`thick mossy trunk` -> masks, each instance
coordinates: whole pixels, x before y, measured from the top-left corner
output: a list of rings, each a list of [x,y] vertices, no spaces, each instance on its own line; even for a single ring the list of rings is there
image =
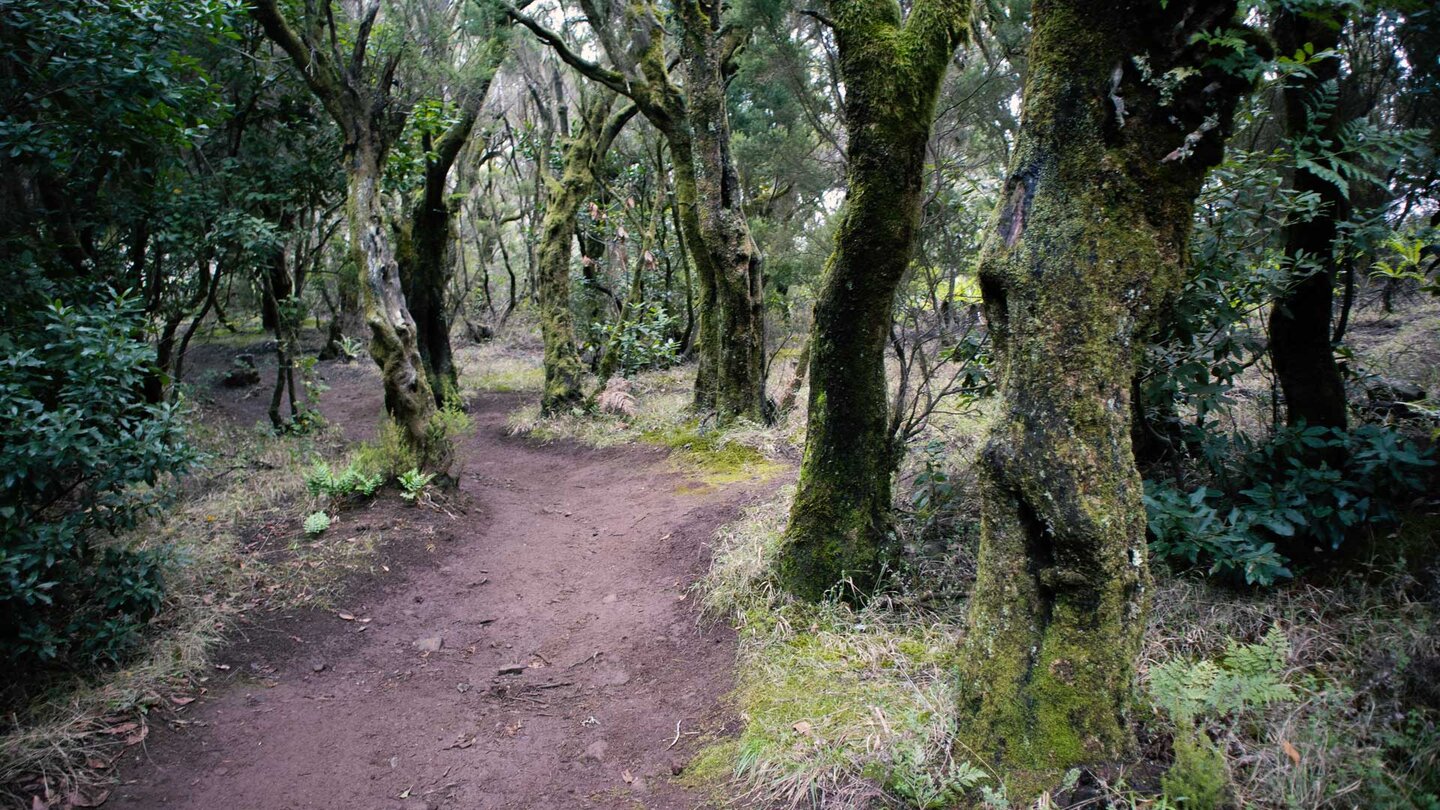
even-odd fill
[[[382,372],[386,410],[400,427],[407,443],[418,452],[423,462],[444,467],[450,448],[434,446],[429,428],[436,411],[436,402],[419,352],[416,325],[407,306],[380,198],[379,182],[383,167],[378,150],[361,142],[349,157],[347,211],[352,253],[360,271],[360,296],[363,314],[371,332],[370,353]]]
[[[1142,488],[1131,445],[1131,395],[1139,342],[1156,313],[1183,283],[1194,202],[1208,168],[1218,162],[1236,100],[1247,84],[1210,66],[1203,45],[1190,43],[1191,34],[1233,23],[1234,2],[1155,3],[1148,0],[1041,0],[1034,5],[1029,74],[1024,91],[1021,128],[1001,200],[982,249],[978,273],[999,367],[1001,401],[980,462],[982,536],[962,671],[961,739],[1001,768],[1022,801],[1070,766],[1114,758],[1126,751],[1130,740],[1126,714],[1147,606],[1148,579]],[[1136,65],[1145,64],[1154,74],[1187,75],[1166,104]]]
[[[544,342],[545,385],[541,400],[542,414],[561,413],[584,400],[582,384],[584,368],[577,353],[570,296],[570,269],[577,224],[576,217],[585,200],[594,193],[599,169],[612,142],[635,112],[634,105],[628,105],[614,116],[609,115],[617,96],[602,90],[582,108],[578,130],[565,147],[562,174],[558,180],[547,178],[549,189],[537,257],[537,290],[542,337]]]
[[[698,237],[709,257],[701,309],[701,363],[706,375],[704,390],[722,425],[738,417],[760,422],[766,418],[764,298],[760,259],[743,210],[739,184],[730,148],[731,134],[725,94],[725,61],[731,42],[722,34],[720,2],[688,2],[681,5],[684,22],[681,47],[686,83],[691,143],[690,164],[693,168]],[[697,404],[702,386],[697,380]]]
[[[920,214],[926,148],[937,96],[951,55],[960,42],[966,3],[919,4],[904,23],[893,2],[831,2],[840,50],[840,71],[846,86],[845,116],[848,138],[848,189],[843,216],[816,305],[810,343],[810,391],[806,448],[778,573],[785,586],[801,597],[816,599],[847,578],[863,592],[873,587],[887,557],[885,538],[891,504],[891,480],[899,454],[889,432],[885,356],[895,292],[908,267]]]
[[[1344,429],[1347,425],[1347,406],[1344,386],[1332,347],[1331,331],[1337,264],[1335,254],[1339,223],[1347,217],[1349,205],[1343,190],[1304,167],[1295,169],[1293,190],[1318,196],[1320,206],[1310,219],[1289,223],[1284,232],[1286,257],[1292,264],[1290,284],[1272,308],[1270,319],[1270,353],[1285,399],[1288,425],[1303,423]],[[1333,110],[1321,119],[1311,120],[1322,112],[1311,107],[1316,93],[1339,77],[1339,58],[1328,58],[1315,63],[1309,75],[1294,77],[1283,93],[1286,135],[1292,139],[1317,138],[1333,143],[1341,124]],[[1292,53],[1310,43],[1317,51],[1337,49],[1344,19],[1335,9],[1304,15],[1281,9],[1274,29],[1276,44],[1281,53]]]

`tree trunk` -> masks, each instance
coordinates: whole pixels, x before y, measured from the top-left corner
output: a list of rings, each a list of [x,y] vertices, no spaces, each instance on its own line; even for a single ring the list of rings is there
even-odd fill
[[[541,329],[544,346],[545,385],[541,401],[542,413],[548,415],[562,412],[583,402],[584,394],[581,384],[584,370],[577,351],[570,297],[570,270],[577,225],[577,215],[584,202],[595,190],[598,169],[614,139],[635,112],[634,105],[628,105],[614,116],[610,115],[616,96],[602,89],[595,98],[582,106],[580,129],[565,147],[562,174],[559,179],[545,178],[549,185],[548,200],[541,226],[541,238],[537,255],[537,289]]]
[[[416,325],[407,308],[381,202],[379,184],[383,168],[379,150],[372,143],[357,143],[348,165],[347,215],[350,229],[352,254],[359,270],[362,311],[371,333],[370,354],[382,371],[386,410],[401,428],[406,441],[430,464],[448,456],[449,448],[432,446],[429,427],[436,410],[435,399],[419,353]]]
[[[1269,324],[1271,358],[1285,398],[1287,424],[1294,426],[1302,423],[1343,429],[1347,426],[1346,393],[1332,347],[1331,330],[1337,264],[1335,254],[1338,226],[1348,215],[1348,198],[1341,189],[1306,168],[1296,167],[1292,185],[1297,192],[1317,194],[1322,204],[1311,219],[1288,223],[1284,233],[1286,257],[1291,263],[1291,282],[1272,308]],[[1339,78],[1340,58],[1332,57],[1313,64],[1311,75],[1295,77],[1283,92],[1286,135],[1293,139],[1309,138],[1335,142],[1341,123],[1333,107],[1323,119],[1311,119],[1321,113],[1309,105],[1316,92]],[[1333,10],[1301,15],[1281,8],[1275,26],[1276,45],[1282,53],[1291,53],[1311,42],[1317,52],[1337,48],[1344,21],[1340,12]]]
[[[903,23],[898,4],[860,0],[831,2],[840,50],[840,70],[846,86],[845,119],[848,136],[846,204],[817,302],[810,340],[810,389],[806,448],[778,573],[787,587],[802,597],[816,599],[847,578],[863,593],[872,589],[886,562],[885,537],[891,503],[891,478],[899,455],[888,430],[885,355],[895,292],[909,264],[920,216],[925,156],[936,101],[951,55],[960,42],[967,4],[948,0],[918,4]]]
[[[1208,168],[1219,161],[1234,105],[1248,86],[1213,65],[1203,43],[1190,43],[1191,34],[1230,22],[1236,6],[1224,0],[1161,4],[1143,0],[1043,0],[1034,4],[1030,67],[1022,103],[1022,124],[1001,201],[982,248],[978,274],[998,360],[1001,401],[980,460],[982,535],[961,679],[968,702],[961,720],[961,737],[1006,770],[1014,799],[1025,801],[1069,766],[1119,757],[1131,740],[1125,719],[1146,612],[1149,580],[1141,481],[1132,454],[1130,401],[1140,339],[1183,282],[1194,202]],[[1135,54],[1148,54],[1150,71],[1186,76],[1167,105],[1136,67]]]
[[[593,1],[581,0],[581,5],[612,63],[638,69],[639,75],[609,69],[587,59],[568,47],[561,36],[512,9],[511,16],[531,30],[568,64],[595,81],[632,99],[645,117],[667,140],[674,168],[675,199],[685,244],[693,257],[699,291],[697,353],[699,358],[694,403],[697,410],[717,413],[722,423],[739,416],[760,420],[765,416],[763,330],[763,303],[758,262],[745,220],[729,150],[730,130],[725,108],[726,62],[744,40],[745,29],[722,25],[723,5],[719,0],[685,2],[673,10],[681,29],[680,51],[686,77],[683,90],[671,81],[662,15],[649,1],[627,8],[626,24],[640,27],[630,33],[637,49],[621,52],[612,28],[613,23]]]
[[[740,417],[759,422],[766,419],[764,297],[760,258],[743,211],[739,183],[730,149],[730,129],[726,100],[725,61],[733,44],[722,32],[722,11],[719,0],[681,3],[684,26],[680,50],[685,71],[691,146],[689,164],[693,169],[699,242],[710,256],[702,309],[701,364],[710,378],[704,381],[721,424]],[[681,155],[675,152],[676,167],[681,165]],[[701,386],[697,379],[697,405]]]

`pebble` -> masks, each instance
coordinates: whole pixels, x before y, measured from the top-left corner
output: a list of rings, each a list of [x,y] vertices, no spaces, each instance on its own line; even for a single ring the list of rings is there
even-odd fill
[[[443,638],[439,636],[435,636],[418,639],[412,644],[417,650],[423,653],[429,652],[431,653],[440,651],[443,646]]]

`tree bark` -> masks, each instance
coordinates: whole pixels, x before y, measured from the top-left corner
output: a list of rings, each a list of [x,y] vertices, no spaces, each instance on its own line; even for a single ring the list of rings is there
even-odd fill
[[[840,51],[840,72],[846,87],[845,119],[848,136],[846,204],[817,302],[810,340],[810,390],[806,448],[779,569],[780,578],[792,592],[814,600],[848,578],[862,593],[871,590],[886,561],[885,535],[891,504],[891,478],[899,456],[889,437],[885,355],[895,292],[909,264],[920,216],[926,147],[939,91],[951,56],[963,38],[968,3],[963,0],[919,0],[906,20],[898,4],[889,0],[832,0],[830,6]]]
[[[1222,71],[1195,33],[1234,24],[1235,4],[1229,0],[1154,3],[1149,0],[1041,0],[1033,6],[1033,33],[1020,132],[999,207],[986,234],[978,269],[985,311],[994,338],[1000,383],[1000,406],[980,459],[982,537],[962,670],[961,737],[1007,772],[1013,800],[1025,801],[1070,766],[1119,757],[1131,744],[1126,715],[1147,606],[1149,583],[1142,488],[1131,446],[1131,394],[1141,338],[1183,282],[1195,198],[1208,168],[1219,161],[1235,104],[1249,84]],[[1144,55],[1152,75],[1186,75],[1168,103],[1137,67],[1136,54]]]
[[[508,40],[501,38],[485,46],[473,85],[464,89],[458,118],[437,140],[425,139],[426,164],[423,188],[410,213],[404,249],[397,252],[405,298],[418,329],[417,338],[420,355],[437,407],[445,407],[447,397],[458,396],[459,386],[450,338],[452,319],[444,300],[454,272],[459,234],[454,220],[459,203],[447,200],[450,172],[472,133],[494,76],[509,51]]]
[[[1296,167],[1292,185],[1297,192],[1318,194],[1321,206],[1309,220],[1288,222],[1284,234],[1286,256],[1291,268],[1291,282],[1275,303],[1269,319],[1271,358],[1285,398],[1287,424],[1346,428],[1347,408],[1344,386],[1334,355],[1331,332],[1337,264],[1335,250],[1339,223],[1348,217],[1349,201],[1344,191],[1305,167]],[[1341,59],[1333,56],[1313,64],[1310,75],[1296,77],[1283,91],[1285,133],[1290,139],[1312,138],[1335,142],[1341,123],[1334,107],[1326,115],[1309,104],[1317,92],[1338,79]],[[1292,53],[1311,42],[1317,52],[1337,48],[1345,17],[1336,8],[1300,14],[1281,8],[1274,29],[1276,44],[1281,53]]]
[[[688,0],[677,6],[682,21],[681,58],[684,69],[691,151],[687,162],[694,177],[698,241],[709,255],[708,273],[703,276],[701,362],[707,378],[702,380],[697,371],[696,404],[716,412],[722,424],[741,417],[756,421],[766,421],[764,296],[760,257],[748,227],[730,146],[731,135],[725,91],[728,60],[741,40],[723,31],[721,0]],[[681,155],[674,154],[678,174],[682,168]]]
[[[602,88],[592,99],[582,105],[579,129],[565,146],[562,174],[558,179],[547,176],[548,202],[542,221],[537,266],[537,290],[544,351],[545,384],[541,401],[542,413],[548,415],[562,412],[581,403],[584,398],[582,379],[584,369],[577,350],[570,296],[570,272],[572,251],[576,240],[577,216],[586,199],[594,193],[600,167],[611,144],[637,110],[631,103],[611,116],[616,95]]]
[[[374,145],[361,143],[353,154],[348,169],[347,219],[349,223],[352,253],[360,270],[360,284],[364,318],[370,329],[370,354],[381,370],[384,386],[386,410],[402,429],[408,443],[427,459],[447,453],[445,449],[432,446],[429,424],[436,411],[436,403],[419,351],[416,325],[407,307],[401,284],[399,268],[388,235],[379,187],[383,164]]]

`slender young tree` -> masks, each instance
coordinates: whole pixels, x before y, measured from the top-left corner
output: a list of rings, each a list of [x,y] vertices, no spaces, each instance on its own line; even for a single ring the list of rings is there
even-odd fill
[[[895,0],[830,0],[828,24],[834,29],[839,47],[839,71],[845,87],[844,117],[847,135],[847,199],[818,300],[809,345],[810,392],[806,448],[779,571],[783,582],[796,594],[816,599],[847,577],[868,590],[883,565],[883,540],[891,503],[891,479],[899,448],[891,446],[884,361],[895,293],[910,262],[920,217],[926,150],[940,88],[951,59],[966,33],[967,0],[917,0],[907,16]]]
[[[1292,184],[1295,191],[1316,195],[1321,204],[1310,217],[1288,223],[1284,231],[1285,253],[1293,275],[1283,294],[1275,301],[1269,320],[1271,360],[1285,397],[1287,424],[1305,424],[1344,429],[1347,425],[1347,406],[1344,386],[1331,342],[1339,225],[1349,216],[1349,198],[1343,189],[1305,164],[1295,168]],[[1285,135],[1304,149],[1337,142],[1342,121],[1338,107],[1339,55],[1315,60],[1308,73],[1293,78],[1284,88],[1281,100]],[[1309,45],[1317,54],[1338,49],[1346,15],[1340,7],[1322,5],[1302,11],[1280,5],[1272,32],[1280,54],[1293,54]]]
[[[1142,489],[1131,446],[1131,393],[1139,342],[1166,301],[1183,284],[1195,200],[1209,167],[1219,162],[1236,101],[1250,89],[1250,80],[1233,69],[1235,52],[1209,46],[1205,32],[1244,36],[1233,0],[1038,0],[1033,8],[1029,72],[1023,93],[1021,126],[999,205],[982,246],[979,277],[1000,374],[1000,403],[980,459],[982,536],[963,665],[962,737],[1005,769],[1019,793],[1031,793],[1068,766],[1120,756],[1131,740],[1125,718],[1146,613],[1149,584]]]
[[[576,240],[577,215],[582,205],[595,191],[600,168],[612,143],[636,112],[636,107],[629,103],[613,113],[617,95],[602,87],[582,101],[579,120],[564,147],[563,167],[558,178],[546,173],[547,205],[541,225],[541,239],[538,251],[537,288],[544,353],[545,383],[541,404],[543,413],[553,414],[580,403],[584,398],[582,383],[584,368],[577,351],[570,297],[570,271],[572,250]]]
[[[691,252],[700,289],[698,356],[695,402],[697,409],[716,412],[723,423],[739,416],[758,421],[766,417],[763,299],[763,283],[758,252],[749,232],[730,146],[730,129],[724,91],[726,79],[733,69],[732,58],[747,36],[743,28],[723,26],[725,8],[721,0],[686,0],[674,5],[674,19],[680,28],[678,55],[667,53],[667,38],[660,11],[649,0],[626,8],[623,22],[612,19],[610,11],[589,0],[581,3],[612,68],[582,57],[561,36],[517,11],[514,16],[580,74],[630,99],[666,140],[672,156],[676,197],[684,239]],[[630,31],[629,48],[622,47],[616,35],[617,27]],[[671,58],[678,60],[683,85],[672,75]]]
[[[410,107],[393,93],[403,49],[389,51],[379,66],[368,65],[372,33],[382,5],[377,1],[365,6],[355,27],[349,55],[342,54],[329,0],[321,8],[309,3],[297,29],[273,0],[253,0],[249,10],[271,40],[285,53],[342,132],[347,189],[346,210],[353,258],[359,269],[362,310],[371,332],[370,353],[382,372],[387,412],[399,424],[408,443],[427,460],[445,456],[443,448],[432,448],[429,427],[437,407],[418,347],[416,324],[407,306],[381,197],[381,180],[389,153],[402,129]]]
[[[480,44],[473,75],[465,78],[458,100],[458,117],[437,137],[428,132],[421,135],[424,154],[424,177],[421,189],[399,230],[397,258],[405,298],[417,326],[418,348],[437,406],[444,407],[446,397],[458,393],[458,379],[449,336],[452,320],[445,298],[454,272],[459,235],[455,222],[460,200],[450,196],[450,177],[452,168],[470,140],[496,72],[510,49],[504,32],[499,32]]]

